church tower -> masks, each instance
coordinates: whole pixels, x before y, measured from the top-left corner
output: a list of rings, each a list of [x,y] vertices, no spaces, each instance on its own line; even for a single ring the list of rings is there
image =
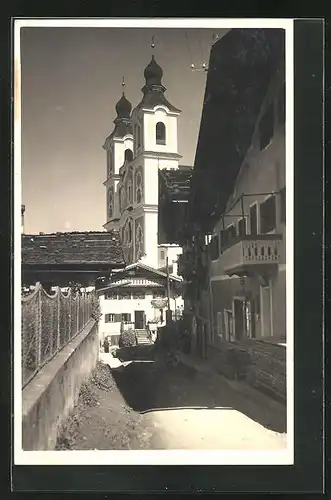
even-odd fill
[[[104,185],[107,191],[106,202],[106,222],[103,227],[108,231],[119,228],[119,221],[121,216],[119,195],[120,169],[127,159],[132,159],[133,149],[133,141],[131,117],[132,104],[126,98],[123,87],[122,96],[116,105],[116,111],[117,115],[114,121],[115,126],[113,131],[107,138],[103,146],[107,155],[107,176]],[[125,87],[124,79],[121,86]]]
[[[145,84],[142,89],[143,97],[132,113],[131,119],[133,135],[133,156],[132,161],[128,161],[121,172],[120,190],[123,202],[121,204],[121,217],[119,223],[125,253],[129,263],[140,261],[154,268],[160,268],[160,253],[165,252],[159,249],[158,244],[158,181],[159,169],[168,168],[178,169],[180,157],[178,151],[177,122],[181,111],[171,104],[164,96],[166,89],[162,83],[163,70],[156,61],[153,55],[151,60],[144,72]]]

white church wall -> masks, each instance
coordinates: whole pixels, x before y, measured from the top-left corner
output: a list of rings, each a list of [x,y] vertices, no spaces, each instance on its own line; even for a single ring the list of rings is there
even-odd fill
[[[144,184],[145,188],[144,195],[144,204],[149,205],[158,205],[158,176],[157,159],[150,158],[146,158],[144,162]]]
[[[144,147],[146,151],[156,151],[172,153],[177,153],[177,116],[168,116],[166,110],[160,108],[153,112],[146,112],[144,115]],[[159,122],[163,122],[166,128],[166,141],[164,145],[156,143],[156,124]]]
[[[158,266],[159,257],[157,241],[158,225],[158,215],[157,211],[150,213],[145,213],[145,225],[144,232],[145,230],[144,241],[145,255],[142,260],[143,263],[151,267],[157,268]]]

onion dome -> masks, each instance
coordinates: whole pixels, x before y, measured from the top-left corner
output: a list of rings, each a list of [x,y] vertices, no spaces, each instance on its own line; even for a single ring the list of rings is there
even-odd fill
[[[151,61],[147,66],[144,71],[144,75],[146,82],[146,86],[155,85],[162,85],[161,80],[162,80],[163,72],[162,68],[159,66],[155,60],[154,55],[152,55],[152,57]]]
[[[131,114],[132,106],[125,96],[124,91],[122,95],[122,96],[118,102],[117,101],[116,107],[117,117],[120,118],[125,118],[129,119]]]

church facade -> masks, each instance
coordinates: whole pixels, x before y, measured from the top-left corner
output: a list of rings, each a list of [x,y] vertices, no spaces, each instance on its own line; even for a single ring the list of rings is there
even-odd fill
[[[181,111],[170,103],[165,96],[166,89],[162,83],[163,71],[153,56],[144,73],[145,83],[142,89],[142,99],[134,109],[124,93],[116,105],[116,115],[114,131],[106,138],[103,148],[106,152],[107,162],[107,178],[105,182],[107,211],[104,227],[106,231],[119,230],[126,267],[110,279],[109,286],[102,288],[101,297],[104,313],[99,326],[107,334],[118,335],[119,320],[140,330],[144,329],[150,320],[155,324],[155,319],[159,318],[158,325],[162,326],[166,318],[163,310],[155,311],[155,297],[169,297],[168,307],[173,305],[176,296],[176,309],[181,310],[183,300],[178,294],[178,284],[182,280],[177,273],[177,260],[182,251],[181,245],[177,242],[160,240],[159,188],[161,171],[182,172],[183,168],[179,164],[181,157],[178,151],[178,121]],[[140,301],[139,307],[142,312],[138,314],[135,308],[135,300],[129,301],[128,297],[150,297],[151,300]],[[124,285],[126,294],[125,313],[121,310],[124,302],[116,299],[122,295]],[[114,319],[117,324],[110,327],[106,322]],[[103,300],[111,295],[115,300]],[[151,283],[159,284],[156,289]],[[137,293],[137,279],[140,285]],[[159,290],[162,282],[163,292]],[[109,304],[112,310],[106,310]]]

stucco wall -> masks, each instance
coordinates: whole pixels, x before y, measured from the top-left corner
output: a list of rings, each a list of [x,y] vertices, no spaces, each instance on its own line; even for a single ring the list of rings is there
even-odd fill
[[[50,450],[54,449],[60,425],[72,409],[77,401],[81,385],[87,378],[97,363],[99,350],[98,337],[98,326],[92,319],[81,333],[77,336],[48,363],[24,389],[22,395],[22,444],[23,450]]]
[[[119,300],[105,299],[104,295],[100,295],[100,303],[102,314],[99,323],[100,341],[102,342],[106,335],[119,335],[121,322],[113,322],[105,323],[105,315],[111,313],[116,314],[127,313],[131,313],[131,321],[134,322],[134,310],[143,310],[146,315],[146,322],[160,316],[159,310],[152,307],[151,302],[153,299],[152,293],[146,293],[145,299],[123,299]],[[183,307],[183,299],[179,297],[175,300],[170,298],[170,307],[174,312],[176,307]],[[165,322],[165,309],[163,313],[164,320],[163,325]],[[161,322],[158,326],[162,326]]]

